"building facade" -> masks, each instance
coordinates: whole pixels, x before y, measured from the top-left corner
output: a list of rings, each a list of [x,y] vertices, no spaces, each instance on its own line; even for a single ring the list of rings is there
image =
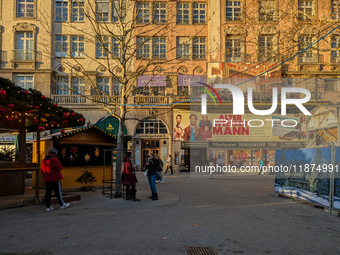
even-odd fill
[[[298,78],[318,78],[310,85],[312,95],[311,108],[321,103],[337,103],[339,92],[339,84],[334,78],[340,77],[340,30],[336,29],[328,36],[297,56],[293,56],[315,42],[339,25],[340,1],[313,0],[301,1],[255,0],[151,1],[39,0],[0,0],[1,52],[1,62],[0,75],[27,89],[33,88],[52,98],[56,103],[71,108],[85,116],[88,124],[93,124],[109,114],[113,107],[107,102],[116,102],[121,86],[116,78],[130,75],[144,68],[143,75],[134,81],[131,87],[134,91],[127,99],[131,109],[127,115],[126,126],[128,134],[132,137],[128,147],[135,149],[135,162],[141,169],[150,153],[158,153],[164,161],[168,154],[173,154],[175,171],[188,170],[191,143],[174,138],[177,114],[186,119],[191,107],[186,103],[172,104],[188,100],[197,90],[194,86],[209,79],[237,77],[242,78],[251,78],[279,63],[292,57],[289,61],[260,77],[256,78],[257,82],[275,77]],[[248,153],[249,161],[256,162],[255,155],[268,155],[268,163],[272,162],[272,153],[269,145],[257,147],[256,140],[244,150],[241,139],[231,145],[230,150],[223,152],[225,159],[235,158]],[[124,71],[119,63],[121,46],[118,41],[123,34],[130,34],[124,29],[122,15],[127,21],[135,19],[133,29],[136,33],[127,49],[132,51],[128,68]],[[205,141],[205,148],[197,144],[203,151],[197,152],[197,159],[204,153],[203,162],[209,161],[209,157],[217,160],[220,146],[212,141]],[[231,112],[230,105],[223,110]],[[158,60],[150,64],[153,59]]]

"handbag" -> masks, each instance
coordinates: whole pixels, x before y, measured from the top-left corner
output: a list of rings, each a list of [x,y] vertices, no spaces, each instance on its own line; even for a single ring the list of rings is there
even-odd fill
[[[144,176],[147,177],[148,169],[143,173]]]

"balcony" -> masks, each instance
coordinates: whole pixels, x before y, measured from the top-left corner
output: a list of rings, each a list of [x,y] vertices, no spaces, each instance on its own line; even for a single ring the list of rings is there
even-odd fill
[[[240,53],[235,53],[235,52],[233,53],[225,53],[225,62],[234,63],[240,63],[244,62],[244,54]]]
[[[71,104],[75,105],[74,104],[78,105],[83,104],[89,104],[93,101],[83,96],[75,95],[52,95],[52,100],[56,103],[62,105]]]
[[[258,54],[258,62],[263,63],[261,62],[271,63],[275,63],[279,61],[279,59],[276,55],[269,52],[266,52]]]
[[[170,103],[170,98],[166,96],[135,96],[134,99],[134,104],[143,105],[151,105],[166,104]]]
[[[37,61],[36,57],[37,53],[33,50],[29,50],[17,49],[12,51],[13,55],[12,56],[11,63],[12,61],[12,66],[14,69],[20,66],[20,68],[28,68],[35,69],[35,65]]]
[[[308,52],[307,52],[300,54],[298,57],[298,63],[305,63],[310,64],[311,62],[311,64],[315,63],[313,64],[319,63],[319,57],[318,53]]]

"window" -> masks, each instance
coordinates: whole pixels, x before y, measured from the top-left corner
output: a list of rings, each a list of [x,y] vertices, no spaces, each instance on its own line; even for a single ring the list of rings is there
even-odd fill
[[[82,36],[73,36],[71,37],[72,49],[71,47],[72,53],[72,57],[84,57],[84,37]]]
[[[226,20],[228,21],[232,21],[241,20],[241,1],[237,0],[227,0],[226,3]]]
[[[332,3],[332,19],[339,19],[340,17],[340,1],[336,0],[333,0]]]
[[[15,55],[14,58],[17,60],[35,60],[34,56],[33,43],[33,33],[29,32],[22,32],[16,34],[16,50],[14,51]]]
[[[324,90],[327,91],[338,91],[338,83],[337,79],[325,79],[324,82],[325,80]]]
[[[298,59],[299,62],[302,63],[313,63],[318,62],[318,55],[311,50],[309,50],[299,54]],[[299,51],[300,51],[311,45],[313,42],[313,37],[309,36],[302,36],[300,37],[299,38],[298,47]]]
[[[17,0],[17,17],[21,17],[32,18],[34,17],[34,0]]]
[[[189,59],[190,57],[190,38],[188,37],[177,37],[177,45],[176,54],[177,58],[182,59]]]
[[[158,23],[159,24],[164,23],[166,22],[167,8],[167,4],[165,3],[155,2],[153,5],[153,19],[154,23]]]
[[[177,24],[189,24],[189,7],[189,3],[177,3],[177,14],[176,16]]]
[[[75,95],[84,95],[85,93],[85,80],[82,78],[74,78],[73,81],[72,94]]]
[[[84,1],[86,0],[72,0],[72,21],[75,22],[83,22],[84,20]]]
[[[195,37],[193,40],[193,59],[196,60],[201,60],[206,59],[206,38],[204,37]]]
[[[126,12],[126,1],[113,1],[112,10],[112,21],[115,22],[119,22],[119,19],[121,19],[121,22],[125,22]]]
[[[334,63],[340,63],[340,50],[332,50],[331,53],[331,62]],[[333,36],[331,46],[331,48],[335,49],[339,49],[340,47],[340,37],[338,34],[337,36]]]
[[[167,129],[165,125],[161,120],[157,119],[145,119],[139,123],[136,129],[136,134],[168,134]]]
[[[311,18],[313,14],[313,1],[299,1],[298,4],[298,11],[299,11],[298,15],[298,19],[301,20],[311,20]]]
[[[17,83],[16,85],[23,88],[27,90],[29,89],[33,89],[34,87],[33,80],[34,82],[33,75],[17,75]]]
[[[274,53],[274,37],[272,36],[262,35],[264,36],[259,36],[258,40],[259,50],[258,61],[261,62],[272,62],[275,54]]]
[[[96,4],[96,20],[99,21],[105,21],[103,22],[109,21],[109,7],[110,3],[107,1],[97,1]]]
[[[149,38],[145,37],[137,37],[137,58],[142,59],[149,59],[150,57],[150,42]]]
[[[112,38],[113,42],[112,41],[113,48],[112,52],[114,56],[119,57],[120,57],[120,42],[118,38],[114,37]]]
[[[100,95],[110,95],[110,89],[109,82],[109,78],[98,78],[97,81],[97,85]],[[93,95],[94,94],[98,94],[98,91],[94,91]]]
[[[261,0],[260,3],[259,16],[259,20],[267,21],[274,20],[275,10],[275,0]]]
[[[55,48],[56,49],[55,56],[58,57],[67,57],[68,55],[68,49],[69,47],[68,38],[67,36],[57,35],[55,41],[56,39],[56,43]]]
[[[137,23],[149,23],[150,21],[150,3],[142,2],[137,2]]]
[[[121,90],[121,85],[117,79],[113,78],[113,94],[115,95],[119,95]]]
[[[58,0],[60,1],[56,1],[56,20],[57,22],[68,21],[68,0]]]
[[[153,38],[153,58],[162,59],[166,59],[166,38],[162,37],[156,37],[158,38]]]
[[[57,79],[56,83],[56,87],[55,94],[58,95],[68,95],[69,93],[69,78],[66,76],[58,76]]]
[[[193,23],[196,24],[202,24],[206,23],[206,4],[204,3],[194,3],[193,6]]]
[[[227,62],[236,63],[243,62],[243,58],[241,53],[242,51],[241,42],[241,38],[238,36],[228,35],[230,36],[226,36],[225,58],[226,63]]]
[[[103,36],[100,38],[96,38],[96,58],[103,58],[108,56],[109,48],[109,37],[107,36]]]

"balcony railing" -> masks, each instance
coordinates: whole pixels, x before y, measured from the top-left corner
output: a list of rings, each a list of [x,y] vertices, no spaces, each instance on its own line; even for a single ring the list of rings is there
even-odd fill
[[[278,57],[274,54],[269,53],[265,52],[266,53],[262,53],[258,54],[258,62],[262,62],[273,63],[278,62]]]
[[[318,53],[308,52],[304,53],[303,53],[298,56],[298,62],[301,63],[318,63],[319,61],[319,57]]]
[[[241,53],[225,53],[225,62],[234,63],[240,63],[244,62],[245,58],[245,55]]]
[[[17,50],[13,50],[13,60],[24,61],[34,61],[36,60],[35,51],[33,50],[29,50],[15,49]]]
[[[91,102],[92,102],[92,100],[88,100],[85,96],[73,95],[52,95],[52,97],[55,103],[60,104],[87,104]]]
[[[134,99],[134,104],[149,105],[162,104],[166,104],[170,102],[170,98],[166,96],[135,96]]]

